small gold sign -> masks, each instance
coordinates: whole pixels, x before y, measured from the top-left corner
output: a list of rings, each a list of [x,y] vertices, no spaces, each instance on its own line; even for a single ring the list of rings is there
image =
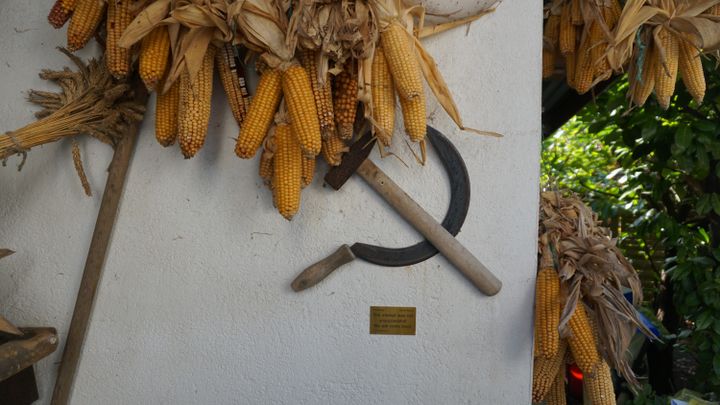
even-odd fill
[[[373,306],[370,309],[370,334],[391,335],[416,335],[416,307],[395,307]]]

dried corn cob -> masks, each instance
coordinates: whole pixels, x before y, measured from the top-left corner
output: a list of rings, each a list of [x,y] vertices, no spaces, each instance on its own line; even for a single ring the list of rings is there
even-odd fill
[[[380,142],[385,146],[390,146],[392,142],[392,138],[394,130],[395,116],[395,110],[396,106],[394,85],[392,79],[384,54],[382,47],[377,47],[372,64],[371,81],[372,79],[372,89],[371,93],[372,97],[373,119],[376,125],[376,135]]]
[[[606,23],[611,31],[615,27],[621,15],[622,11],[622,7],[617,0],[611,0],[610,5],[607,9],[604,16]]]
[[[302,161],[302,180],[301,184],[303,188],[311,184],[315,174],[316,161],[316,157],[311,157],[303,156]]]
[[[304,154],[308,156],[315,156],[321,152],[321,140],[320,127],[317,110],[312,95],[312,89],[307,71],[301,65],[293,65],[283,72],[282,77],[282,86],[283,92],[287,105],[293,132],[297,137]]]
[[[565,55],[565,70],[567,83],[569,87],[575,89],[575,85],[576,67],[577,52],[572,52],[574,53],[569,53]]]
[[[328,165],[332,166],[336,166],[340,165],[342,159],[342,155],[349,150],[344,141],[340,138],[337,133],[332,135],[322,142],[322,155]]]
[[[543,400],[550,391],[556,380],[558,373],[561,373],[565,362],[565,354],[567,347],[567,342],[563,339],[560,343],[557,353],[552,357],[548,358],[540,356],[534,358],[532,388],[532,402],[539,402]]]
[[[78,2],[68,27],[67,36],[68,50],[73,52],[84,47],[93,36],[105,13],[106,6],[106,2],[102,0],[78,0]]]
[[[679,46],[680,51],[679,64],[679,72],[686,88],[698,104],[702,104],[706,89],[706,83],[703,70],[702,62],[699,51],[689,40],[681,40]]]
[[[265,137],[272,122],[273,117],[279,106],[282,94],[281,83],[281,75],[280,71],[273,69],[267,69],[262,74],[254,97],[248,108],[248,113],[242,126],[236,143],[235,152],[240,158],[249,158],[253,157]]]
[[[331,86],[329,78],[326,73],[322,84],[320,83],[318,74],[317,55],[315,51],[306,50],[302,52],[301,62],[303,66],[308,73],[310,80],[313,94],[320,124],[321,134],[324,140],[332,133],[336,131],[335,124],[335,120],[333,107]]]
[[[562,8],[562,13],[560,17],[559,30],[559,49],[562,54],[565,55],[576,52],[576,29],[572,21],[571,4],[565,4]]]
[[[590,322],[583,303],[578,302],[575,310],[568,323],[571,333],[568,339],[569,346],[576,363],[583,373],[588,374],[592,373],[600,360]]]
[[[654,46],[648,45],[645,52],[640,79],[638,80],[637,74],[633,74],[631,78],[633,82],[632,93],[632,103],[642,107],[654,89],[655,83],[655,79],[656,67],[658,63]]]
[[[141,78],[146,86],[150,91],[155,90],[157,86],[164,76],[167,68],[170,51],[170,39],[166,26],[158,26],[151,31],[142,41],[139,59],[139,73]]]
[[[596,405],[616,405],[616,398],[609,365],[602,359],[597,366],[595,372],[589,375],[585,376],[584,380],[585,392],[591,404]]]
[[[300,145],[292,132],[291,125],[285,123],[281,123],[277,125],[275,133],[275,145],[276,149],[273,159],[274,164],[272,186],[275,205],[282,216],[287,220],[291,220],[300,207],[302,173],[302,153]]]
[[[544,47],[542,54],[542,79],[547,79],[553,76],[555,69],[555,57],[556,53],[554,50],[550,49]]]
[[[273,158],[275,150],[274,137],[272,134],[275,130],[271,130],[271,134],[267,136],[264,145],[263,151],[259,163],[259,175],[267,184],[271,184],[272,177],[273,173]]]
[[[173,144],[177,138],[178,130],[178,114],[180,99],[180,81],[175,81],[170,88],[165,93],[157,92],[156,112],[155,133],[157,141],[163,146],[167,147]]]
[[[244,70],[240,62],[239,58],[236,57],[233,45],[226,44],[219,48],[216,54],[215,61],[221,82],[234,117],[238,125],[242,126],[246,115],[250,99],[245,80]]]
[[[577,51],[574,83],[576,91],[580,94],[584,94],[592,88],[594,69],[593,62],[590,56],[590,37],[588,34],[581,43]]]
[[[584,24],[584,19],[582,13],[582,9],[581,0],[571,0],[571,18],[573,25],[580,26]]]
[[[185,158],[192,158],[203,146],[207,133],[210,117],[213,76],[214,57],[217,47],[210,45],[206,51],[202,62],[202,66],[194,80],[191,79],[187,69],[182,73],[180,81],[180,99],[178,119],[178,132],[180,148]]]
[[[419,142],[424,140],[427,130],[426,111],[425,96],[422,92],[419,96],[409,100],[407,99],[400,98],[400,103],[402,111],[405,129],[410,138],[414,142]]]
[[[125,30],[133,18],[130,8],[131,0],[108,0],[108,9],[106,23],[107,36],[105,53],[108,70],[115,78],[123,78],[128,74],[130,62],[130,54],[128,49],[119,47],[117,43]]]
[[[655,86],[655,94],[659,104],[663,110],[669,107],[671,98],[674,93],[675,86],[677,78],[679,54],[679,45],[677,37],[664,28],[661,28],[657,36],[664,51],[665,63],[660,62],[656,67]],[[656,56],[660,57],[661,52],[656,52]]]
[[[393,23],[384,31],[380,34],[381,44],[384,49],[387,61],[399,96],[405,99],[411,99],[418,96],[423,93],[422,74],[416,55],[413,43],[408,32],[403,27],[396,23]]]
[[[358,83],[354,73],[344,70],[335,77],[335,88],[333,93],[334,97],[333,102],[337,129],[341,139],[347,140],[352,138],[353,134],[353,130],[357,108],[357,99]]]
[[[612,73],[606,54],[608,43],[603,30],[599,22],[595,22],[592,26],[590,34],[592,38],[590,55],[594,68],[594,75],[595,79],[600,78],[603,80],[609,78]],[[608,19],[611,8],[609,7],[601,7],[601,11],[605,17],[606,23],[609,29],[613,29]]]
[[[538,355],[545,357],[553,357],[557,352],[560,340],[558,327],[560,319],[561,306],[559,294],[560,286],[560,281],[557,273],[552,267],[552,261],[548,266],[546,262],[543,267],[538,273],[536,282],[535,311],[535,328],[537,329],[538,349]],[[546,260],[545,252],[542,260]]]
[[[566,395],[565,380],[565,376],[564,369],[561,365],[561,367],[557,374],[555,381],[544,399],[546,405],[566,405],[567,401]]]
[[[48,16],[48,20],[51,25],[55,28],[60,28],[67,22],[76,6],[77,0],[56,0],[56,1],[50,12]]]
[[[720,5],[715,5],[713,6],[704,13],[709,14],[715,16],[720,16]]]

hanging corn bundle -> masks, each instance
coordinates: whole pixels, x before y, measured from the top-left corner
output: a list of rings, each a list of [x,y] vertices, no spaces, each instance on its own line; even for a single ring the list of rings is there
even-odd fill
[[[129,48],[140,41],[140,75],[147,87],[158,91],[156,114],[156,138],[161,145],[168,146],[178,141],[182,154],[187,158],[193,158],[205,143],[211,114],[210,110],[214,72],[217,68],[234,116],[240,125],[244,118],[248,95],[240,65],[232,43],[236,39],[234,33],[227,24],[227,2],[223,0],[158,0],[145,7],[128,26],[119,41],[120,47]]]
[[[540,219],[540,260],[536,286],[535,323],[535,352],[533,376],[533,402],[562,403],[564,388],[565,360],[568,356],[583,372],[586,389],[594,404],[616,404],[610,368],[615,368],[630,384],[638,384],[625,355],[633,335],[638,329],[650,337],[654,337],[640,320],[633,306],[642,300],[640,281],[636,272],[616,246],[607,229],[600,227],[596,215],[575,196],[565,197],[557,192],[545,192],[541,194]],[[628,302],[622,293],[626,288],[633,292],[633,303]]]
[[[607,48],[622,11],[618,0],[554,0],[546,5],[546,17],[543,40],[543,78],[549,78],[554,72],[557,64],[564,64],[567,84],[582,95],[599,83],[610,78],[613,73],[607,58]]]
[[[682,76],[682,82],[697,104],[702,103],[706,89],[701,54],[713,52],[720,48],[720,21],[716,13],[719,0],[678,1],[674,0],[628,0],[625,6],[612,42],[608,50],[608,60],[612,68],[617,71],[628,70],[630,85],[628,97],[635,105],[643,105],[654,91],[658,104],[664,109],[668,108],[675,90],[678,75]]]

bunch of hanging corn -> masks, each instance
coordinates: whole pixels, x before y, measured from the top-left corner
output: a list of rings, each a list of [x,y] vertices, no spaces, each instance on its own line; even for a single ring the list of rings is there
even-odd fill
[[[705,52],[699,45],[707,42],[707,38],[701,38],[693,31],[682,32],[677,28],[686,26],[672,24],[674,18],[682,18],[693,22],[704,21],[705,27],[709,24],[720,24],[720,20],[715,20],[720,14],[720,5],[715,5],[705,10],[688,11],[688,4],[670,1],[660,1],[654,6],[660,11],[646,22],[638,25],[633,29],[628,29],[626,35],[634,35],[634,43],[617,39],[620,49],[631,53],[629,63],[629,86],[628,97],[634,104],[642,106],[653,92],[658,103],[663,109],[667,109],[675,92],[676,82],[679,74],[687,90],[697,104],[701,104],[705,96],[706,86],[701,55]],[[630,13],[626,20],[630,21],[634,14]]]
[[[547,17],[544,28],[543,43],[543,79],[548,78],[554,74],[557,64],[565,64],[565,74],[568,85],[583,95],[599,82],[606,80],[612,75],[612,70],[608,62],[606,53],[608,44],[612,38],[612,32],[620,17],[622,9],[617,0],[557,0],[550,3],[546,10]]]
[[[636,381],[624,354],[637,327],[650,337],[652,333],[644,327],[632,305],[623,296],[623,288],[631,288],[635,302],[641,301],[641,290],[638,276],[616,247],[607,230],[599,226],[596,215],[575,196],[566,197],[556,192],[546,192],[541,194],[540,243],[539,269],[536,282],[534,327],[535,333],[532,402],[545,401],[548,405],[565,404],[565,384],[566,362],[575,363],[584,375],[585,392],[593,404],[612,405],[616,404],[610,364],[632,384]],[[583,295],[590,290],[593,294]]]
[[[148,89],[157,92],[155,131],[157,141],[164,146],[171,146],[177,141],[183,155],[187,158],[194,157],[205,143],[211,114],[212,87],[214,72],[217,71],[233,115],[238,124],[242,126],[250,99],[246,84],[243,60],[244,55],[239,46],[233,45],[234,34],[226,22],[226,9],[210,2],[196,2],[186,4],[164,1],[158,1],[150,4],[138,14],[125,31],[119,41],[121,46],[128,49],[139,43],[139,75]],[[173,22],[168,25],[168,16]]]

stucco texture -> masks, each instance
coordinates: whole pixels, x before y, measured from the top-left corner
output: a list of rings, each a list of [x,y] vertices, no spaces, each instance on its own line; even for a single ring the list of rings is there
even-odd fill
[[[539,163],[541,4],[531,0],[507,0],[492,14],[473,24],[423,41],[443,73],[468,126],[503,133],[501,140],[459,131],[431,96],[428,107],[431,124],[447,135],[462,152],[472,179],[472,198],[469,215],[458,238],[505,283],[502,291],[495,297],[484,297],[441,256],[407,268],[382,268],[358,260],[338,270],[318,286],[299,294],[288,286],[299,271],[335,250],[340,244],[361,241],[397,247],[417,242],[421,237],[359,179],[352,179],[338,192],[322,185],[321,175],[304,191],[301,212],[289,223],[273,210],[271,195],[257,175],[257,160],[240,160],[232,153],[237,129],[216,79],[211,129],[204,149],[192,160],[184,160],[176,147],[164,149],[153,140],[153,96],[131,166],[71,400],[72,404],[517,404],[530,403],[533,289],[535,269]],[[22,172],[15,170],[20,159],[12,158],[0,170],[0,245],[18,252],[0,263],[0,312],[20,326],[56,326],[64,343],[112,152],[95,140],[83,138],[81,148],[94,197],[85,197],[73,168],[68,140],[31,150]],[[11,130],[32,121],[35,108],[23,99],[26,89],[53,89],[36,76],[42,68],[68,66],[68,60],[53,48],[64,44],[64,30],[55,31],[46,23],[49,1],[4,1],[0,11],[0,130]],[[372,155],[373,160],[436,218],[442,218],[449,202],[447,177],[431,151],[428,165],[421,168],[401,141],[394,150],[402,160]],[[370,305],[417,307],[417,336],[381,336],[368,334]],[[49,404],[61,350],[37,365],[42,404]],[[96,47],[80,52],[89,57]]]

